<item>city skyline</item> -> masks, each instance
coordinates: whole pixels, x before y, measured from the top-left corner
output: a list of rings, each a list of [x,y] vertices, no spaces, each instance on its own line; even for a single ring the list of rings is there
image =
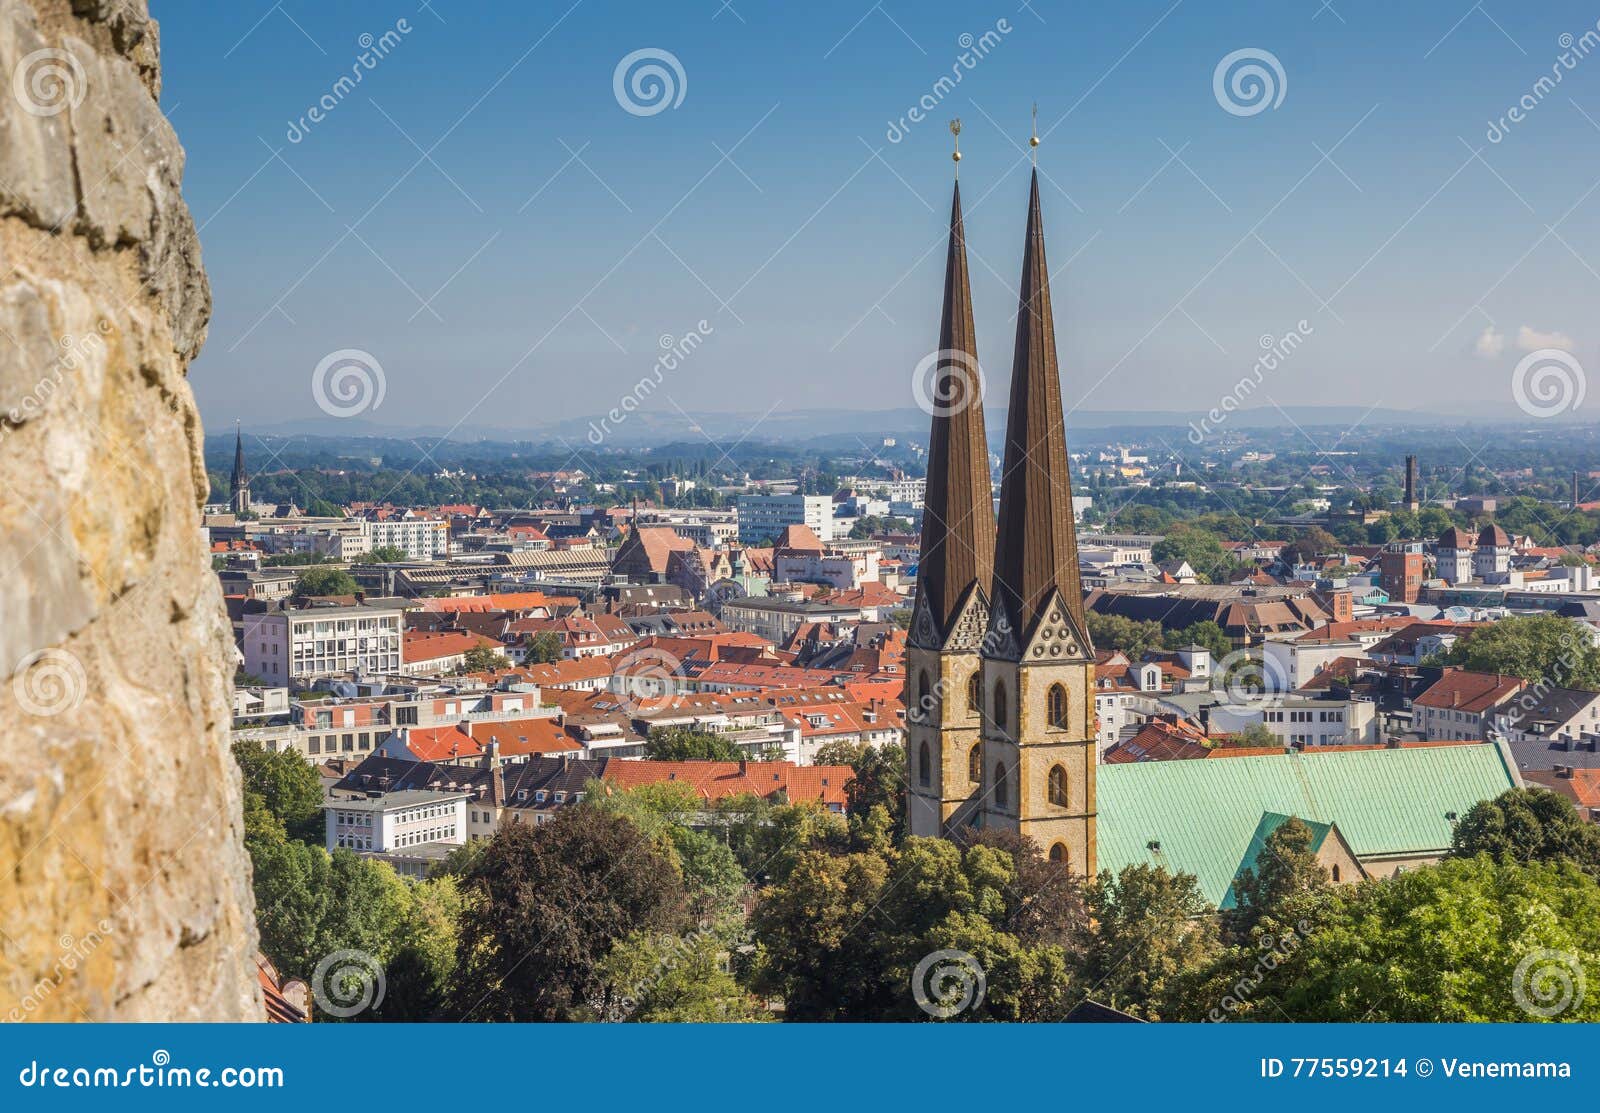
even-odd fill
[[[373,425],[524,428],[609,409],[651,371],[664,341],[704,333],[649,404],[664,413],[910,406],[913,367],[932,349],[951,117],[959,116],[979,349],[992,392],[1005,389],[1031,106],[1038,101],[1044,213],[1058,239],[1061,361],[1072,413],[1127,409],[1129,395],[1205,412],[1250,373],[1259,353],[1295,333],[1306,339],[1248,403],[1271,408],[1350,400],[1384,409],[1516,411],[1510,383],[1520,358],[1548,348],[1593,358],[1580,307],[1594,289],[1596,159],[1587,153],[1600,99],[1577,7],[1505,12],[1430,4],[1396,14],[1353,5],[1240,5],[1218,14],[1178,0],[1109,15],[1043,5],[920,8],[914,31],[890,6],[824,8],[802,18],[707,3],[703,22],[632,5],[577,4],[527,16],[394,11],[392,21],[292,7],[171,23],[164,102],[189,153],[188,189],[204,233],[217,313],[191,381],[208,424],[321,417],[310,383],[315,367],[342,349],[369,354],[382,369],[381,403],[359,414]],[[633,70],[656,63],[669,86],[666,102],[634,101]],[[262,402],[253,383],[308,384]]]

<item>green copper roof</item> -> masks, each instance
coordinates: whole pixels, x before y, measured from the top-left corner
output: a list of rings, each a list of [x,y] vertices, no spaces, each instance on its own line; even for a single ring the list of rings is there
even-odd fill
[[[1098,865],[1114,872],[1130,864],[1149,863],[1196,875],[1205,897],[1217,906],[1228,897],[1235,874],[1246,861],[1266,814],[1293,815],[1313,824],[1335,824],[1358,858],[1437,854],[1450,846],[1455,816],[1519,783],[1495,744],[1465,745],[1145,762],[1100,766],[1097,777]]]

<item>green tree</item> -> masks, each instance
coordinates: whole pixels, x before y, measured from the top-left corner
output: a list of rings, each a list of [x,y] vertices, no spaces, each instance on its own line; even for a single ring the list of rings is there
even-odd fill
[[[685,893],[672,864],[657,851],[651,838],[626,819],[598,808],[578,807],[564,809],[545,825],[510,825],[500,829],[463,881],[473,901],[463,916],[450,1012],[460,1020],[550,1021],[581,1017],[606,984],[599,966],[617,942],[637,932],[672,932],[684,929]]]
[[[261,808],[279,822],[288,837],[320,845],[323,841],[323,789],[320,776],[307,760],[294,750],[267,751],[258,742],[240,741],[233,744],[232,753],[241,770],[248,815],[252,807],[251,796],[257,797]]]
[[[1450,856],[1465,859],[1484,853],[1499,863],[1518,863],[1570,861],[1600,881],[1600,827],[1584,820],[1568,797],[1541,788],[1509,789],[1492,800],[1478,802],[1467,811],[1455,828]]]
[[[1167,637],[1166,641],[1174,648],[1181,648],[1191,645],[1198,645],[1208,650],[1214,662],[1219,661],[1233,652],[1233,646],[1223,629],[1213,620],[1204,620],[1195,623]]]
[[[709,809],[705,800],[689,785],[680,781],[666,781],[617,792],[601,782],[590,782],[585,795],[585,805],[626,819],[652,840],[657,851],[670,862],[683,883],[693,916],[700,918],[722,914],[734,906],[746,888],[746,879],[733,852],[726,843],[695,827]]]
[[[1501,673],[1570,688],[1600,690],[1600,650],[1592,645],[1583,627],[1569,619],[1548,613],[1525,616],[1511,616],[1489,625],[1473,628],[1437,661],[1441,663],[1480,672]]]
[[[528,641],[526,661],[533,664],[552,663],[559,663],[564,657],[562,638],[553,631],[546,630],[536,634]]]
[[[597,1012],[600,1019],[655,1023],[691,1023],[759,1021],[771,1018],[731,972],[730,954],[745,942],[735,920],[707,921],[680,935],[636,931],[618,942],[601,963],[598,971],[604,985]]]
[[[1576,992],[1580,978],[1600,965],[1600,887],[1572,863],[1499,864],[1482,857],[1454,860],[1341,890],[1324,919],[1308,922],[1297,946],[1286,950],[1254,991],[1253,1000],[1272,999],[1274,1007],[1249,1010],[1242,1018],[1271,1020],[1405,1022],[1521,1022],[1543,1020],[1600,1021],[1600,994]]]
[[[468,649],[463,655],[462,671],[466,673],[493,672],[505,666],[506,660],[499,650],[485,643],[481,643]]]
[[[1161,625],[1154,621],[1135,621],[1119,615],[1107,615],[1091,611],[1086,615],[1089,635],[1096,648],[1120,650],[1134,662],[1139,662],[1148,651],[1161,649],[1163,645],[1163,633]]]
[[[820,747],[812,763],[816,765],[848,765],[853,773],[845,789],[846,805],[853,833],[859,842],[870,841],[866,831],[874,824],[873,809],[882,807],[888,826],[885,835],[891,842],[899,842],[906,834],[906,757],[904,748],[898,743],[876,746],[866,743],[832,743]]]
[[[1342,546],[1339,540],[1326,530],[1317,526],[1312,526],[1301,532],[1297,538],[1282,550],[1282,557],[1286,563],[1299,563],[1309,561],[1316,556],[1338,552]]]
[[[322,954],[316,949],[321,925],[326,916],[329,902],[330,857],[321,847],[260,835],[246,842],[252,858],[252,879],[261,949],[286,976],[310,977]]]
[[[1207,580],[1221,578],[1229,564],[1229,557],[1216,536],[1208,531],[1186,524],[1180,524],[1152,546],[1152,556],[1159,563],[1180,560],[1187,561],[1200,578]]]
[[[1125,866],[1116,876],[1104,870],[1086,892],[1090,917],[1095,926],[1092,943],[1086,952],[1079,980],[1094,988],[1095,999],[1153,1021],[1182,1013],[1186,978],[1215,959],[1221,950],[1210,908],[1192,874],[1173,874],[1158,866],[1138,864]]]
[[[1276,736],[1261,723],[1251,723],[1241,730],[1225,736],[1223,745],[1231,747],[1278,747],[1282,745]]]
[[[814,848],[840,854],[849,846],[849,829],[845,820],[814,802],[776,804],[749,794],[718,801],[715,807],[717,821],[726,844],[732,851],[746,877],[755,885],[780,884],[791,874],[801,852]]]
[[[1009,843],[978,840],[964,847],[943,839],[909,838],[897,848],[840,854],[814,849],[801,850],[786,880],[765,891],[751,921],[758,947],[752,986],[784,998],[787,1017],[799,1020],[922,1020],[933,1014],[918,1001],[952,1006],[951,1020],[1059,1020],[1071,1005],[1073,948],[1086,921],[1071,875],[1044,860],[1033,843],[1015,839]],[[966,988],[962,1001],[946,1000],[944,990]],[[980,977],[986,989],[980,1002],[974,989]]]
[[[369,1018],[384,1021],[421,1021],[440,1017],[456,966],[460,923],[467,900],[455,877],[447,875],[420,881],[408,890],[409,908],[400,928],[394,953],[386,964],[386,994]]]
[[[365,564],[393,563],[405,561],[407,557],[405,550],[393,545],[382,545],[374,548],[357,558],[357,562]]]
[[[670,761],[737,761],[746,755],[735,743],[723,735],[681,727],[656,727],[649,732],[644,749],[644,757],[648,759]]]
[[[346,570],[319,566],[311,566],[301,573],[295,584],[294,595],[302,597],[335,596],[347,596],[355,594],[360,588]]]
[[[1290,903],[1322,889],[1328,884],[1328,875],[1311,848],[1313,840],[1311,829],[1297,817],[1291,817],[1268,836],[1253,865],[1241,871],[1233,885],[1234,907],[1222,913],[1221,922],[1225,937],[1236,943],[1249,943],[1264,919],[1271,921]]]

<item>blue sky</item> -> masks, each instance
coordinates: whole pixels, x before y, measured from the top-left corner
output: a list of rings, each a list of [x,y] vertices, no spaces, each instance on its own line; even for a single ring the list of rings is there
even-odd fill
[[[378,424],[517,428],[609,409],[653,369],[661,339],[709,324],[706,341],[667,376],[651,407],[719,411],[911,405],[911,369],[935,346],[950,174],[948,116],[962,117],[962,175],[981,354],[994,401],[1007,382],[1026,197],[1029,109],[1038,101],[1045,212],[1066,400],[1082,410],[1209,408],[1251,370],[1263,340],[1309,325],[1307,341],[1266,380],[1252,404],[1377,404],[1387,407],[1513,406],[1508,381],[1531,347],[1568,347],[1582,362],[1599,358],[1594,311],[1600,278],[1600,49],[1575,61],[1552,90],[1532,92],[1600,13],[1569,3],[1130,0],[1104,3],[756,2],[454,4],[156,0],[165,70],[163,102],[187,150],[186,193],[196,216],[217,305],[208,343],[190,373],[206,422],[268,423],[320,416],[309,382],[319,361],[340,348],[367,351],[383,367],[383,403],[362,416]],[[1281,100],[1251,115],[1225,111],[1213,89],[1217,63],[1236,50],[1268,52],[1282,70]],[[650,115],[626,112],[613,90],[617,63],[640,49],[671,54],[682,70],[681,100]],[[383,57],[293,142],[290,127],[360,63],[362,35],[381,36],[406,22]],[[990,32],[992,45],[947,94],[933,89],[961,61],[963,37]],[[1535,104],[1494,143],[1485,132],[1526,94]],[[893,142],[887,132],[926,94],[938,104]]]

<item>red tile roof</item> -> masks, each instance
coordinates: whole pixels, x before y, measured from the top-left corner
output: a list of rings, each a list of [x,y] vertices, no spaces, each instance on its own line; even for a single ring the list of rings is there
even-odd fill
[[[845,787],[854,775],[850,766],[797,766],[791,762],[740,762],[622,760],[607,762],[604,779],[622,789],[672,781],[688,784],[705,800],[719,800],[749,793],[766,799],[780,792],[791,802],[815,801],[842,808],[845,802]]]
[[[431,612],[456,613],[465,612],[524,611],[548,607],[550,602],[543,592],[522,592],[460,597],[426,599],[421,609]]]
[[[500,643],[477,634],[450,631],[434,632],[413,631],[407,630],[403,637],[402,660],[408,664],[442,659],[462,654],[475,647],[484,646],[498,651],[504,648]]]
[[[1517,677],[1503,675],[1472,672],[1448,667],[1435,683],[1413,701],[1414,706],[1455,710],[1480,714],[1498,705],[1522,689],[1527,682]]]

